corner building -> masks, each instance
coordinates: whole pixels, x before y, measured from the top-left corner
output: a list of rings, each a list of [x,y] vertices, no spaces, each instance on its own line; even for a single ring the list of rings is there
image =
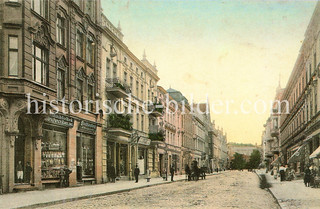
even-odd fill
[[[3,192],[11,192],[16,190],[50,188],[59,186],[59,169],[66,167],[72,170],[70,177],[70,186],[81,185],[88,183],[102,183],[102,163],[101,118],[94,106],[90,104],[88,113],[84,112],[84,107],[74,103],[74,114],[67,109],[73,100],[79,100],[83,103],[87,100],[99,100],[100,84],[100,68],[101,32],[98,26],[100,22],[100,1],[41,0],[9,1],[5,0],[0,2],[0,36],[1,40],[0,63],[0,148],[0,172],[3,176]],[[28,162],[32,168],[30,182],[26,177],[26,168]],[[28,108],[26,94],[30,94],[31,104],[30,111],[37,114],[27,114]],[[23,174],[22,179],[18,179],[17,171],[22,169],[18,167],[22,167]],[[48,104],[53,100],[60,100],[55,103],[57,109]],[[60,113],[49,116],[50,110],[55,112],[58,108]],[[61,114],[63,110],[62,99],[65,103],[65,113]]]

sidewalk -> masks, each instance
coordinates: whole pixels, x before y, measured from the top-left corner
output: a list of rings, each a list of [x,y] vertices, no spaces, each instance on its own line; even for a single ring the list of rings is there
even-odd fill
[[[37,191],[33,191],[0,195],[0,209],[31,207],[42,206],[77,200],[117,193],[124,192],[136,189],[157,185],[164,184],[172,183],[170,180],[170,176],[168,176],[168,181],[165,181],[161,178],[152,178],[148,183],[146,179],[139,179],[138,184],[133,181],[122,181],[114,183],[101,184],[78,187],[60,188],[47,190]],[[185,175],[178,175],[173,177],[175,181],[181,181],[185,180]],[[210,175],[215,175],[218,173],[214,173]]]
[[[273,186],[270,189],[273,195],[278,201],[282,209],[297,208],[301,209],[320,208],[320,188],[305,187],[303,180],[286,181],[280,182],[280,178],[276,179],[269,174],[271,172],[265,173],[265,170],[256,170],[257,174],[265,174],[268,182]]]

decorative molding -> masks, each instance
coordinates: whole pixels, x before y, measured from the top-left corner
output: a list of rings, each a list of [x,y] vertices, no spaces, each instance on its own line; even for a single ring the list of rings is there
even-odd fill
[[[49,49],[50,45],[53,46],[54,46],[55,43],[51,37],[49,32],[47,26],[43,24],[38,21],[32,27],[28,27],[28,31],[31,33],[33,40],[34,41],[39,44]]]

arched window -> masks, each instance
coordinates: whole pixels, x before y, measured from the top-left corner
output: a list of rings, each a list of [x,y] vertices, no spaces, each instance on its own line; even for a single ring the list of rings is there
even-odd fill
[[[64,56],[62,56],[58,59],[57,66],[57,99],[61,99],[65,96],[66,82],[66,78],[68,65],[66,60]]]

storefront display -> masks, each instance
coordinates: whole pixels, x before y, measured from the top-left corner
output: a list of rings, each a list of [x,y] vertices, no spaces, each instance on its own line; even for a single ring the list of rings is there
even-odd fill
[[[43,137],[41,145],[42,148],[41,153],[41,163],[42,179],[58,179],[59,177],[60,169],[66,166],[66,149],[67,133],[62,130],[60,130],[53,128],[48,127],[43,129]]]
[[[78,133],[77,136],[77,162],[78,180],[81,180],[79,173],[80,171],[82,174],[82,178],[90,178],[94,177],[94,170],[95,162],[94,164],[95,151],[94,153],[95,148],[94,144],[95,140],[95,136],[83,133]]]

